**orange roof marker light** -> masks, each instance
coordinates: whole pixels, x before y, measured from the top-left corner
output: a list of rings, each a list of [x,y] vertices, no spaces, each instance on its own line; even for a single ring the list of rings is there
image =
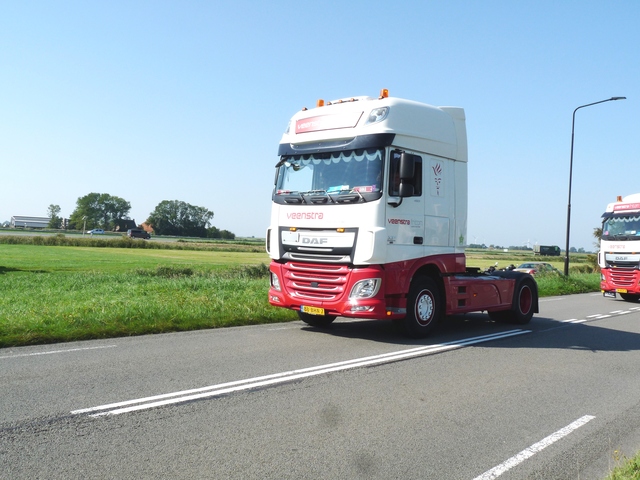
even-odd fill
[[[389,94],[389,90],[387,89],[381,89],[380,94],[380,95],[379,99],[388,98]]]
[[[316,105],[316,107],[323,107],[325,104],[324,100],[322,99],[318,99]]]

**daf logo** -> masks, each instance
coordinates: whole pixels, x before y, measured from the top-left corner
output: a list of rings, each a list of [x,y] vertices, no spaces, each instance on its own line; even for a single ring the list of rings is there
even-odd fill
[[[624,261],[628,259],[628,257],[626,256],[616,256],[615,259],[617,261]]]
[[[313,238],[303,237],[302,239],[302,243],[304,244],[317,245],[321,245],[328,244],[328,238],[325,237],[321,238]]]

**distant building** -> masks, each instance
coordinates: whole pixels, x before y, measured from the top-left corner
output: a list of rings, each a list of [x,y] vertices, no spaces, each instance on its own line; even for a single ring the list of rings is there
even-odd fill
[[[48,217],[19,216],[18,216],[11,216],[10,227],[13,228],[47,228],[49,223],[51,219]]]

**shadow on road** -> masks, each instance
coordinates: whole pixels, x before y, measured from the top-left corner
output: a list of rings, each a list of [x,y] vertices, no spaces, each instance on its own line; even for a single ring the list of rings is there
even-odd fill
[[[516,325],[497,323],[489,319],[488,315],[479,313],[446,317],[429,337],[422,339],[413,339],[406,337],[392,321],[339,319],[326,328],[302,327],[310,333],[350,338],[403,346],[420,346],[435,345],[485,335],[490,335],[518,329],[531,331],[531,334],[521,335],[505,339],[482,343],[482,348],[490,348],[493,344],[500,348],[569,349],[597,352],[612,351],[640,351],[640,333],[632,332],[604,327],[605,322],[619,317],[613,317],[581,323],[561,322],[547,317],[535,316],[528,325]]]

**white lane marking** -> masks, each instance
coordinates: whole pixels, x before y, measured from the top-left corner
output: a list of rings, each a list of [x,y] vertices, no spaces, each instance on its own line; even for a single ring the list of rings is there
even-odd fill
[[[613,311],[608,314],[595,314],[589,315],[584,319],[569,319],[561,321],[561,323],[574,323],[574,324],[586,322],[590,320],[597,320],[609,318],[615,315],[623,315],[635,312],[630,311],[632,310],[640,310],[640,307],[630,307],[629,310],[619,310]]]
[[[108,345],[104,346],[89,347],[59,350],[47,351],[41,352],[37,352],[25,354],[8,355],[4,356],[0,356],[0,359],[5,359],[22,357],[37,356],[55,354],[92,350],[117,347],[117,345]]]
[[[539,442],[532,445],[511,458],[474,479],[475,480],[492,480],[531,457],[535,454],[566,436],[595,418],[595,416],[589,415],[585,415],[567,426],[550,435]]]
[[[185,402],[203,398],[219,396],[239,391],[248,390],[334,372],[386,363],[465,347],[471,345],[528,333],[532,331],[517,329],[495,334],[473,337],[468,339],[421,347],[334,363],[252,378],[193,389],[114,403],[71,411],[71,414],[79,414],[92,413],[92,416],[114,415],[172,404]]]
[[[568,319],[570,320],[565,320],[561,322],[564,323],[570,323],[574,324],[583,323],[587,321],[586,319]]]
[[[539,303],[542,303],[556,301],[562,301],[566,300],[567,297],[565,296],[561,296],[563,297],[555,297],[539,299]]]

